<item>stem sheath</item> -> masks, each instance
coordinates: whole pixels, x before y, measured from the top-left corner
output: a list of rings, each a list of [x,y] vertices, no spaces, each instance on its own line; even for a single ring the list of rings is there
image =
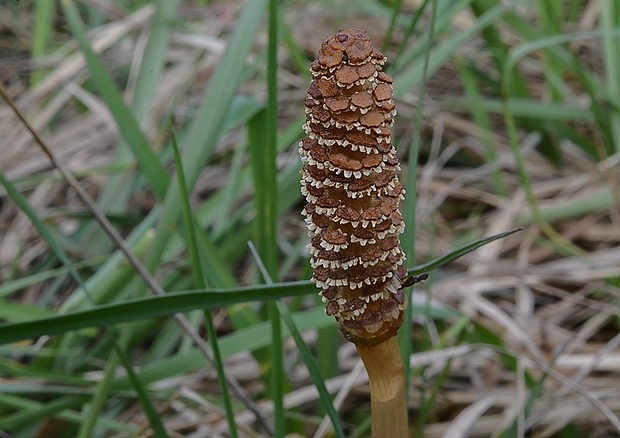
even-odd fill
[[[372,438],[382,437],[399,438],[408,438],[408,425],[406,395],[405,390],[404,369],[398,341],[396,335],[386,341],[375,346],[365,346],[357,345],[357,350],[366,368],[369,378],[371,394]]]

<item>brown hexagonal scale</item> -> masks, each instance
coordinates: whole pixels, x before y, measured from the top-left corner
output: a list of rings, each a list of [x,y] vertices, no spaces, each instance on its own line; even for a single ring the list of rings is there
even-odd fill
[[[401,289],[406,273],[403,263],[404,254],[400,247],[399,236],[404,228],[399,208],[404,191],[395,173],[400,169],[390,137],[395,112],[391,76],[381,70],[386,57],[374,47],[366,30],[344,29],[327,38],[319,50],[317,60],[311,64],[312,79],[305,101],[306,110],[305,137],[298,147],[302,160],[302,190],[308,203],[304,210],[310,241],[311,264],[314,269],[313,279],[321,289],[327,314],[336,318],[339,327],[345,338],[359,345],[376,345],[394,336],[402,322],[406,301]]]

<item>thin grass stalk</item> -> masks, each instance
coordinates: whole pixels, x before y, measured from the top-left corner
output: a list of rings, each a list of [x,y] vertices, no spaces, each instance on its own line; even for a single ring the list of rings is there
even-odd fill
[[[404,52],[407,47],[412,36],[420,19],[423,15],[426,8],[428,4],[431,0],[424,0],[422,4],[418,7],[414,15],[409,24],[404,37],[400,46],[399,46],[394,65],[394,70],[398,72],[403,65],[401,61],[401,56]],[[391,33],[387,34],[391,36]],[[390,31],[392,30],[390,27]],[[386,44],[388,43],[386,40]]]
[[[600,23],[603,31],[604,62],[607,86],[610,94],[617,100],[620,99],[620,38],[614,35],[612,31],[620,26],[620,6],[616,0],[603,0],[600,5],[601,13]],[[613,146],[616,153],[620,153],[620,114],[617,107],[610,115],[611,130],[613,141]]]
[[[531,181],[527,172],[525,162],[519,143],[516,123],[509,107],[508,102],[509,97],[504,94],[504,120],[507,130],[510,143],[516,163],[519,177],[520,184],[525,192],[533,217],[536,223],[540,228],[553,242],[566,249],[572,245],[568,242],[558,233],[553,228],[544,218],[540,212],[537,199],[534,193]]]
[[[562,102],[565,98],[565,85],[563,80],[560,76],[561,68],[560,62],[552,55],[545,53],[543,56],[543,65],[542,67],[545,80],[544,82],[550,102]],[[562,20],[562,3],[553,0],[538,1],[538,21],[542,31],[548,36],[563,34],[559,24]],[[564,125],[556,121],[549,121],[543,120],[543,126],[546,130],[545,137],[538,147],[538,150],[544,153],[554,161],[559,164],[562,152],[561,150],[560,139]]]
[[[276,165],[276,148],[278,136],[278,0],[269,0],[268,21],[269,25],[267,51],[267,141],[263,150],[263,187],[257,183],[256,188],[265,193],[266,203],[259,210],[259,215],[264,218],[260,233],[265,233],[262,240],[264,245],[262,255],[266,257],[266,267],[272,281],[278,281],[278,243],[276,231],[278,226],[278,189],[276,181],[276,176],[278,172]],[[286,380],[284,370],[284,353],[282,347],[282,330],[279,310],[277,301],[271,301],[267,304],[271,326],[271,365],[270,384],[274,407],[274,428],[276,437],[283,437],[286,433],[286,420],[284,408],[284,388]]]
[[[505,93],[511,97],[530,98],[531,94],[527,86],[526,80],[518,69],[506,69],[505,66],[508,59],[509,51],[510,47],[502,38],[497,25],[492,25],[485,28],[480,32],[493,54],[493,58],[497,68],[503,74],[509,74],[510,78],[507,82],[509,86]],[[534,131],[541,132],[545,139],[541,144],[544,149],[543,153],[548,157],[555,161],[559,161],[559,154],[557,149],[554,144],[556,138],[552,130],[545,125],[543,120],[532,119],[526,116],[520,122],[530,131]],[[471,4],[472,11],[479,21],[489,8],[502,6],[501,2],[497,0],[474,0]],[[511,11],[506,12],[504,9],[501,19],[506,22]],[[502,81],[507,80],[502,75]]]
[[[270,386],[269,384],[274,409],[273,413],[274,425],[274,436],[278,438],[286,436],[286,423],[284,403],[284,389],[285,383],[284,362],[282,340],[282,332],[280,316],[277,301],[271,301],[267,303],[269,320],[271,321],[271,342],[270,346],[271,358],[269,372]]]
[[[265,111],[256,116],[265,123],[251,123],[251,137],[250,146],[254,179],[258,246],[259,253],[271,281],[278,281],[278,261],[277,228],[278,211],[277,206],[276,162],[277,122],[278,113],[277,104],[277,79],[278,59],[277,55],[278,33],[278,1],[270,0],[268,4],[268,36],[267,59],[267,106]],[[269,394],[273,402],[274,412],[273,416],[275,437],[280,438],[286,434],[286,426],[284,404],[284,393],[285,379],[282,342],[281,323],[277,302],[270,300],[267,304],[268,317],[271,324],[271,342],[268,374],[269,384]]]
[[[185,181],[185,177],[180,154],[174,133],[172,131],[172,143],[177,173],[177,179],[180,191],[182,212],[187,234],[187,240],[195,282],[201,288],[206,288],[207,284],[204,276],[197,243],[194,221],[191,211],[189,195]],[[230,393],[216,331],[210,308],[203,310],[208,337],[213,355],[213,360],[217,373],[221,399],[225,410],[231,438],[238,438],[238,433]]]
[[[57,417],[61,419],[65,419],[74,423],[78,423],[82,421],[81,417],[78,412],[71,416],[72,411],[77,410],[88,398],[84,396],[67,396],[48,402],[33,402],[20,397],[16,397],[8,395],[0,395],[0,403],[20,409],[14,414],[4,417],[0,423],[1,429],[19,429],[23,430],[31,427],[34,422],[46,417]],[[105,425],[118,430],[118,425],[114,422],[110,422]],[[120,430],[126,430],[126,425]],[[102,423],[107,421],[103,418]]]
[[[436,40],[429,58],[427,71],[432,75],[452,59],[456,52],[462,48],[469,40],[476,38],[481,29],[491,26],[496,19],[501,16],[504,10],[501,6],[493,7],[485,12],[472,24],[459,32],[453,32],[454,16],[471,0],[456,0],[445,4],[449,6],[444,10],[439,9],[442,13],[437,15],[434,27],[436,36],[445,33],[447,37],[440,41]],[[392,70],[398,78],[394,85],[394,95],[398,97],[403,96],[415,87],[419,86],[423,75],[424,62],[423,55],[426,43],[422,42],[414,45],[402,53],[398,60],[399,65],[394,66]]]
[[[32,43],[32,58],[37,59],[45,54],[45,49],[52,32],[52,26],[55,10],[55,1],[40,0],[35,2],[35,18]],[[38,70],[33,73],[31,80],[31,85],[37,85],[45,75],[44,71]]]
[[[339,438],[345,438],[343,427],[326,386],[323,378],[316,362],[314,358],[313,353],[305,342],[288,309],[282,302],[276,301],[280,316],[288,328],[293,338],[303,360],[307,368],[313,383],[318,391],[321,405],[331,420],[333,428],[333,433]]]
[[[262,195],[262,203],[258,205],[259,217],[259,232],[262,236],[259,249],[272,281],[278,281],[278,250],[277,239],[278,199],[276,177],[277,173],[276,160],[278,105],[278,85],[277,81],[278,59],[277,53],[278,45],[278,0],[269,0],[268,23],[267,74],[267,100],[264,143],[259,151],[254,149],[254,152],[259,152],[260,160],[253,163],[260,163],[262,168],[254,171],[260,178],[255,185],[255,190]]]
[[[58,268],[51,269],[24,277],[5,281],[0,287],[0,298],[4,298],[21,289],[25,289],[41,282],[67,275],[69,272],[68,268],[63,266]],[[91,259],[73,263],[74,267],[78,270],[83,269],[94,269],[99,266],[105,260],[105,256],[99,256]],[[0,172],[0,184],[3,184],[3,181],[8,181],[3,176],[2,172]]]
[[[542,216],[539,208],[538,201],[534,193],[531,181],[525,165],[525,159],[519,144],[517,128],[516,122],[510,108],[509,101],[508,90],[510,86],[510,78],[506,71],[502,83],[502,98],[504,118],[509,140],[513,154],[515,158],[520,183],[525,192],[534,220],[543,233],[560,248],[567,253],[575,255],[584,254],[582,250],[559,234],[547,220]],[[504,66],[504,70],[510,70],[515,64],[509,59]]]
[[[423,274],[437,269],[479,248],[492,242],[506,237],[517,232],[522,231],[522,228],[517,228],[512,230],[476,240],[460,247],[449,253],[438,257],[428,262],[416,266],[408,271],[409,275],[414,277],[414,280],[423,280]]]
[[[341,372],[336,365],[338,362],[338,353],[340,348],[341,342],[338,330],[334,324],[317,330],[316,351],[316,355],[320,373],[325,380],[335,377]],[[315,303],[322,307],[322,303],[319,297],[315,297]],[[323,417],[327,412],[323,410],[318,413]],[[321,405],[318,409],[322,409]]]
[[[432,411],[433,407],[435,407],[438,395],[441,394],[441,390],[446,380],[450,375],[451,367],[451,361],[447,361],[442,370],[437,374],[433,376],[432,383],[428,382],[430,387],[427,391],[428,395],[425,396],[418,410],[416,422],[417,424],[416,436],[423,437],[425,428],[429,417]],[[448,437],[451,435],[443,435]]]
[[[419,96],[419,104],[417,105],[415,126],[408,155],[406,188],[408,195],[405,199],[403,207],[403,215],[407,225],[401,239],[402,245],[407,256],[407,265],[412,268],[415,263],[415,235],[417,227],[416,212],[418,159],[419,152],[425,95],[425,86],[427,77],[430,55],[430,49],[432,45],[437,6],[437,1],[433,0],[430,4],[430,17],[425,50],[422,78]],[[409,358],[412,352],[412,305],[405,308],[404,319],[405,323],[399,332],[400,346],[404,363],[404,380],[407,387],[411,374]],[[409,288],[406,293],[408,302],[412,302],[412,292]],[[429,298],[426,303],[431,303]],[[404,396],[408,397],[408,391]],[[427,318],[429,312],[427,308]]]
[[[497,159],[497,155],[495,151],[495,147],[491,139],[492,126],[487,112],[479,105],[468,106],[471,111],[475,123],[481,130],[481,140],[485,149],[485,159],[488,164],[496,163]],[[471,67],[460,57],[456,57],[456,65],[459,70],[462,81],[467,95],[476,101],[481,100],[481,95],[477,86]],[[499,168],[495,168],[491,175],[494,188],[496,193],[502,197],[507,196],[507,190],[501,172]]]
[[[310,76],[307,67],[307,55],[295,39],[291,28],[285,20],[280,21],[282,32],[282,40],[294,66],[297,74],[307,80],[309,80]],[[290,126],[294,128],[298,126],[293,122]]]
[[[538,16],[540,25],[543,31],[548,36],[561,34],[563,30],[558,27],[562,20],[562,4],[554,0],[543,0],[537,2]],[[553,102],[559,102],[564,98],[562,90],[555,86],[553,82],[549,79],[556,75],[556,72],[561,71],[559,63],[555,57],[546,55],[544,59],[543,69],[550,99]]]
[[[605,92],[606,86],[593,74],[584,68],[583,63],[572,53],[562,47],[567,43],[588,38],[602,38],[602,32],[593,30],[568,33],[547,37],[536,27],[518,15],[509,12],[504,17],[506,23],[527,41],[519,46],[511,48],[510,57],[507,61],[512,63],[528,54],[546,49],[545,55],[557,59],[562,66],[579,80],[590,100],[590,106],[589,110],[597,124],[598,133],[602,139],[606,150],[602,151],[596,146],[580,144],[593,156],[600,159],[605,152],[609,153],[613,151],[611,128],[609,122],[609,111],[603,103],[607,102],[616,107],[620,107],[620,103],[615,96]],[[503,76],[513,68],[505,65],[502,72],[502,82],[513,79]],[[618,36],[620,29],[613,29],[613,34]],[[533,132],[539,129],[528,129]]]
[[[120,359],[118,355],[113,353],[108,357],[102,379],[97,384],[94,388],[94,395],[87,405],[83,409],[83,414],[84,418],[79,428],[77,438],[87,438],[93,436],[93,430],[107,400],[108,395],[115,376]],[[121,341],[125,346],[127,342],[127,335],[123,334]]]
[[[385,52],[389,46],[392,40],[394,31],[402,8],[402,0],[397,0],[392,4],[392,8],[389,26],[384,37],[384,39],[382,47],[382,51]],[[404,41],[406,42],[407,37]]]
[[[149,419],[149,423],[151,426],[154,436],[158,438],[166,438],[169,436],[166,431],[165,427],[161,421],[161,416],[151,405],[148,410],[144,409]],[[130,359],[124,350],[120,349],[118,343],[113,343],[114,350],[127,371],[130,381],[140,381],[139,377],[131,366],[131,362]],[[139,400],[150,400],[150,396],[146,390],[145,385],[138,385],[135,389]]]
[[[270,154],[264,149],[269,149],[268,130],[264,128],[268,125],[268,114],[265,109],[255,116],[250,122],[248,128],[250,150],[255,191],[255,205],[256,211],[255,236],[259,253],[278,253],[277,243],[271,229],[271,208],[276,206],[276,200],[277,194],[271,189],[275,175],[275,161],[267,158]],[[271,324],[271,329],[272,340],[269,354],[260,362],[266,365],[269,393],[274,402],[274,425],[276,436],[284,436],[283,379],[283,359],[280,318],[274,301],[270,301],[266,303],[267,316]],[[271,260],[273,270],[276,260],[270,255],[266,260]],[[274,274],[277,275],[277,265]],[[267,267],[269,275],[272,275]]]

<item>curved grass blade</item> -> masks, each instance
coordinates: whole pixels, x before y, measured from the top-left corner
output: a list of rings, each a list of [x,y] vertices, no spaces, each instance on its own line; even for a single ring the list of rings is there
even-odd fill
[[[522,230],[522,228],[518,228],[513,230],[501,233],[488,237],[480,239],[463,246],[448,254],[437,258],[429,262],[414,267],[408,271],[409,275],[416,276],[433,270],[443,266],[461,257],[466,254],[475,250],[489,243],[503,238]]]

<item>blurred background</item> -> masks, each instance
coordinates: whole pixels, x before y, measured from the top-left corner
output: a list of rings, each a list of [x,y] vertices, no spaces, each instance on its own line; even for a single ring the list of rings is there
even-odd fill
[[[281,338],[284,410],[273,409],[274,396],[268,384],[275,319],[262,300],[290,294],[288,284],[299,284],[303,291],[281,301],[317,362],[347,436],[370,437],[368,384],[353,346],[345,342],[324,309],[310,278],[297,145],[303,134],[304,100],[310,79],[309,66],[324,38],[342,28],[365,28],[388,59],[385,70],[393,76],[397,112],[392,138],[402,165],[401,181],[408,188],[403,245],[411,269],[483,237],[522,227],[522,231],[485,246],[431,272],[430,280],[413,288],[411,320],[402,338],[408,366],[411,437],[620,437],[620,187],[620,4],[613,0],[504,0],[220,1],[2,0],[0,7],[0,84],[66,169],[70,171],[166,292],[219,289],[231,293],[213,310],[161,301],[168,315],[179,311],[197,334],[207,338],[211,323],[219,340],[223,365],[269,422],[281,416],[289,436],[333,436],[304,357],[286,329]],[[100,228],[74,188],[66,182],[6,101],[0,105],[0,391],[0,437],[137,436],[234,437],[218,385],[218,374],[174,320],[146,307],[133,313],[134,323],[97,309],[150,295],[149,289]],[[239,436],[271,436],[235,393],[232,402]],[[267,282],[246,242],[256,244],[274,285],[253,290],[253,301],[240,303],[233,294]],[[182,219],[182,206],[191,207],[200,264],[191,260],[190,236]],[[179,189],[171,134],[178,144],[190,200]],[[77,327],[61,319],[48,337],[49,318],[90,310]],[[24,323],[35,321],[30,340],[7,341]],[[149,400],[166,433],[162,435],[145,407]]]

